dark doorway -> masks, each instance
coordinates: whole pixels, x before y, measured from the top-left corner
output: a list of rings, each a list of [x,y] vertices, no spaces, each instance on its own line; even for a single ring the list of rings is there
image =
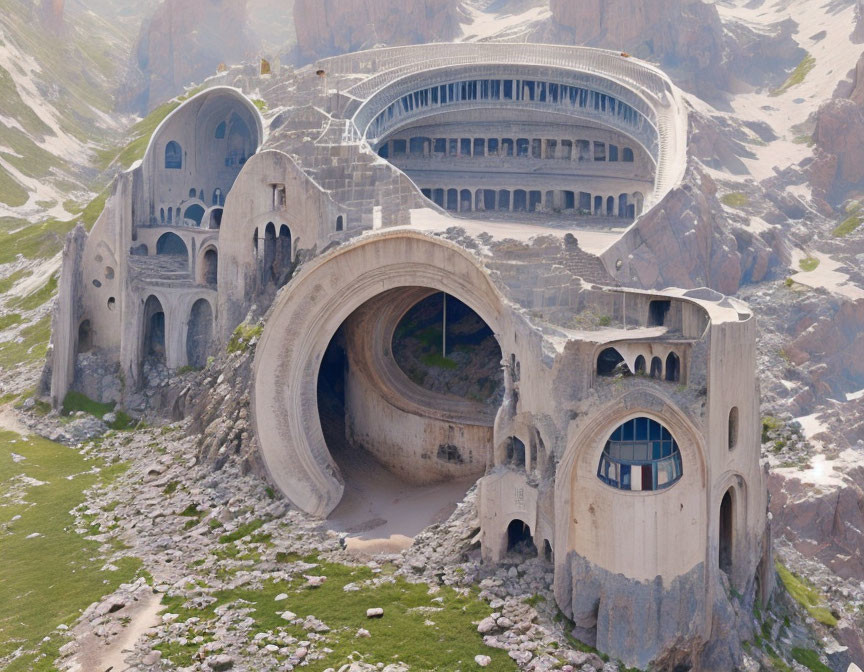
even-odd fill
[[[145,303],[144,314],[144,326],[145,330],[143,347],[144,357],[153,357],[163,362],[165,361],[165,331],[166,327],[164,310],[159,299],[154,296],[150,296]]]
[[[530,527],[521,520],[515,519],[508,525],[507,532],[507,549],[508,553],[514,553],[528,557],[537,557],[538,552],[531,533]]]
[[[597,376],[610,376],[614,375],[619,367],[624,361],[623,357],[618,352],[615,348],[607,348],[600,353],[597,362]]]
[[[656,300],[649,303],[649,315],[648,326],[663,326],[665,323],[666,317],[671,307],[671,301],[665,300]]]
[[[719,532],[719,568],[731,578],[733,559],[733,494],[731,489],[724,494],[720,509]]]
[[[680,379],[680,358],[674,353],[669,353],[666,363],[666,380],[672,382],[678,382]]]

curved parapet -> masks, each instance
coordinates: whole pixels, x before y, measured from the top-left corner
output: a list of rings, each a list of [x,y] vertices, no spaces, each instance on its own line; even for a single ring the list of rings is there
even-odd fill
[[[393,124],[415,118],[425,110],[438,110],[449,105],[430,101],[416,110],[411,102],[407,109],[393,108],[394,102],[448,78],[452,81],[487,79],[508,75],[574,87],[619,101],[632,111],[626,121],[606,110],[589,106],[571,106],[549,99],[510,100],[505,103],[517,106],[565,113],[620,130],[639,141],[657,162],[655,188],[647,206],[657,203],[683,176],[686,163],[687,112],[679,92],[660,69],[621,53],[592,48],[549,45],[519,45],[518,50],[505,43],[459,44],[435,44],[373,50],[322,60],[315,67],[323,71],[360,76],[368,74],[342,94],[356,101],[349,108],[355,138],[373,139],[384,130],[392,130]],[[499,100],[459,100],[455,102],[474,107],[483,105],[498,107],[506,101]]]
[[[384,292],[401,287],[423,287],[452,294],[473,309],[497,335],[502,333],[506,308],[503,298],[492,284],[484,270],[468,252],[449,242],[405,230],[366,236],[352,244],[325,255],[306,267],[278,298],[258,346],[255,361],[255,384],[253,392],[254,421],[263,459],[273,481],[296,506],[312,514],[326,516],[340,501],[344,488],[342,477],[326,446],[318,414],[317,393],[318,370],[328,344],[340,325],[361,305]]]

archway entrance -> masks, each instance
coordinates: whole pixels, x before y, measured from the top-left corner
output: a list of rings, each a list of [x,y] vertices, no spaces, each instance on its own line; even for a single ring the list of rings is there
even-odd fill
[[[392,412],[407,413],[416,402],[429,415],[429,402],[418,402],[405,390],[412,390],[422,398],[431,394],[403,384],[411,380],[394,364],[383,366],[391,335],[381,336],[384,326],[395,328],[405,312],[425,297],[443,291],[465,303],[480,316],[507,348],[512,348],[507,305],[487,275],[470,254],[448,242],[423,233],[402,230],[387,231],[363,237],[306,265],[278,296],[255,352],[253,406],[255,427],[261,447],[261,455],[272,481],[299,508],[314,515],[327,516],[337,507],[345,491],[344,476],[324,438],[318,406],[318,374],[327,349],[337,331],[355,311],[379,296],[388,318],[363,321],[366,326],[377,324],[376,330],[361,331],[361,344],[371,341],[381,348],[359,347],[358,351],[370,363],[378,390],[394,390]],[[451,423],[446,419],[464,410],[469,401],[452,399],[434,410],[438,418],[458,431],[466,431],[476,416]],[[474,431],[488,431],[495,419],[492,413],[487,426]],[[444,461],[429,461],[437,467],[447,467]],[[408,302],[398,305],[395,297]],[[346,338],[346,348],[353,342]],[[455,441],[440,442],[457,445]]]
[[[538,551],[536,546],[529,526],[521,520],[515,519],[508,524],[507,533],[507,552],[525,557],[537,557]]]
[[[484,473],[492,448],[492,425],[503,396],[502,352],[490,328],[471,308],[454,297],[421,286],[388,290],[361,305],[340,325],[325,351],[317,376],[317,402],[319,418],[327,447],[345,480],[343,500],[330,516],[330,526],[348,534],[347,547],[368,552],[395,550],[408,546],[415,535],[432,523],[445,521],[471,486]]]
[[[156,296],[149,296],[145,303],[144,312],[144,325],[143,354],[145,358],[151,358],[163,364],[165,363],[165,331],[166,327],[164,310],[160,301]]]

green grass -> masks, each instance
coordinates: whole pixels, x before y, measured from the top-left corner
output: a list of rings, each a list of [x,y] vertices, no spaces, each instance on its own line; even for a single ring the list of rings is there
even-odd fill
[[[793,659],[800,664],[803,665],[813,672],[832,672],[831,668],[820,661],[818,653],[811,650],[800,648],[793,648],[792,653]]]
[[[793,87],[802,83],[810,72],[814,69],[816,62],[814,57],[808,53],[788,77],[781,87],[771,92],[769,96],[776,97],[785,93]]]
[[[831,232],[834,237],[844,237],[854,232],[862,224],[862,217],[856,211],[844,220]]]
[[[453,370],[458,368],[458,363],[451,359],[443,356],[439,353],[429,353],[422,355],[421,360],[426,366],[442,368],[442,369]]]
[[[793,144],[802,144],[811,147],[816,143],[812,135],[813,134],[804,134],[796,136],[793,140]]]
[[[20,333],[23,340],[21,342],[11,341],[0,343],[0,367],[8,371],[20,365],[32,364],[45,359],[50,335],[51,315],[46,315],[37,322],[23,328]]]
[[[268,108],[266,103],[264,100],[255,98],[251,101],[262,114],[266,112]]]
[[[11,176],[7,170],[0,166],[0,202],[13,208],[23,206],[29,201],[29,191]]]
[[[23,320],[22,316],[17,313],[9,313],[0,317],[0,331],[2,331],[16,325],[20,324]]]
[[[107,413],[115,412],[116,420],[108,425],[110,428],[116,430],[124,430],[132,428],[135,423],[135,421],[123,411],[115,411],[115,402],[103,403],[95,401],[76,391],[69,391],[64,399],[62,409],[62,413],[68,416],[80,411],[87,413],[102,420]]]
[[[221,535],[218,540],[220,544],[226,544],[234,542],[248,536],[262,527],[266,522],[258,518],[240,526],[231,532]]]
[[[0,281],[0,294],[6,294],[21,280],[32,275],[32,271],[28,269],[19,269]]]
[[[823,624],[830,627],[836,626],[838,621],[828,608],[823,597],[818,590],[802,578],[797,576],[786,568],[778,559],[774,564],[783,584],[789,594],[800,604],[804,607],[811,617]]]
[[[41,306],[53,298],[56,292],[58,283],[58,276],[55,272],[43,286],[30,294],[23,297],[17,297],[9,301],[9,307],[21,310],[33,310]]]
[[[28,259],[49,259],[62,249],[66,234],[74,228],[75,221],[62,222],[55,219],[50,219],[38,224],[30,224],[24,220],[5,218],[0,218],[0,265],[15,261],[19,254]]]
[[[173,100],[159,106],[129,130],[129,135],[134,139],[118,152],[115,148],[109,148],[98,153],[98,164],[100,168],[105,169],[115,162],[125,169],[130,167],[134,162],[143,158],[152,136],[159,125],[169,114],[179,107],[181,103],[177,100]]]
[[[101,571],[104,563],[98,552],[99,543],[85,538],[74,531],[71,511],[84,501],[83,491],[95,485],[106,486],[126,468],[120,464],[107,466],[97,461],[86,461],[76,450],[39,438],[24,439],[10,432],[0,432],[0,492],[4,497],[4,506],[0,507],[0,545],[2,557],[0,564],[0,657],[6,657],[21,646],[25,653],[4,669],[8,672],[40,672],[54,669],[52,663],[64,641],[51,633],[60,624],[72,625],[83,609],[124,582],[132,581],[141,562],[134,558],[125,558],[115,564],[119,571]],[[28,486],[23,494],[24,504],[8,496],[22,474],[44,484],[37,486]],[[12,452],[27,458],[17,463],[10,458]],[[32,533],[42,534],[38,538],[26,539]],[[93,473],[93,467],[102,467],[101,473]],[[49,642],[40,641],[50,635]],[[12,521],[17,514],[21,519]]]
[[[387,664],[402,661],[415,671],[475,669],[474,656],[481,653],[492,657],[492,663],[485,669],[497,671],[518,669],[504,651],[486,647],[474,624],[490,614],[491,608],[472,594],[462,595],[446,586],[434,595],[429,595],[427,584],[411,584],[400,578],[376,587],[364,586],[357,592],[344,592],[343,587],[350,582],[361,583],[375,576],[367,566],[352,567],[321,561],[317,567],[303,572],[308,575],[325,575],[328,579],[320,588],[308,589],[300,577],[291,582],[266,582],[260,591],[247,588],[212,593],[218,601],[203,610],[185,609],[186,598],[167,596],[163,601],[169,612],[180,614],[181,621],[196,616],[215,625],[215,608],[241,600],[249,602],[256,631],[273,631],[281,627],[294,636],[302,639],[306,631],[281,619],[281,613],[288,609],[302,618],[312,614],[331,628],[324,643],[315,647],[320,651],[325,646],[333,651],[310,666],[309,670],[338,669],[354,651],[366,662]],[[157,646],[175,666],[190,665],[199,645],[183,647],[176,643]],[[367,619],[365,613],[371,606],[385,609],[382,619]],[[358,628],[366,628],[371,634],[371,638],[355,638]],[[286,601],[275,602],[274,597],[284,591],[289,597]],[[200,623],[195,629],[205,632]],[[317,562],[316,558],[305,558],[310,562]],[[297,560],[286,555],[285,561]],[[443,597],[440,603],[431,600]],[[435,624],[426,626],[427,619]]]
[[[811,272],[815,270],[820,264],[820,260],[816,258],[807,256],[809,257],[803,259],[799,261],[799,266],[803,272]]]
[[[241,323],[233,332],[227,347],[227,352],[232,353],[244,351],[250,344],[252,340],[259,338],[263,332],[264,325],[260,323],[254,325],[250,325],[246,323]]]
[[[748,195],[741,192],[731,192],[721,197],[721,202],[728,207],[738,208],[742,208],[746,207],[751,203]]]

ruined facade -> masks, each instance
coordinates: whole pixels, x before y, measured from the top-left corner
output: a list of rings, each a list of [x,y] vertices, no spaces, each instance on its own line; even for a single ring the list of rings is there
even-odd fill
[[[680,183],[686,163],[686,111],[677,90],[658,69],[622,54],[583,48],[504,44],[460,44],[381,49],[327,59],[296,72],[230,71],[175,110],[155,132],[143,161],[119,177],[103,214],[88,236],[79,230],[67,244],[53,339],[51,394],[56,405],[76,383],[76,362],[87,352],[118,368],[118,402],[146,384],[146,362],[157,361],[169,369],[204,367],[249,316],[264,319],[251,383],[256,443],[271,480],[300,510],[326,517],[342,499],[346,479],[332,453],[334,432],[410,483],[479,478],[480,547],[488,563],[530,549],[554,567],[556,599],[580,638],[632,666],[691,664],[702,670],[729,670],[741,654],[730,595],[741,595],[745,606],[768,597],[772,573],[765,484],[759,462],[760,428],[755,361],[756,321],[746,305],[707,289],[640,291],[617,286],[628,264],[615,242]],[[436,294],[451,297],[488,325],[499,347],[502,395],[467,398],[428,388],[398,364],[394,346],[408,311]],[[341,394],[337,411],[322,406],[324,370]],[[257,107],[238,88],[260,91],[270,111],[266,128]],[[519,244],[537,233],[548,243]]]

